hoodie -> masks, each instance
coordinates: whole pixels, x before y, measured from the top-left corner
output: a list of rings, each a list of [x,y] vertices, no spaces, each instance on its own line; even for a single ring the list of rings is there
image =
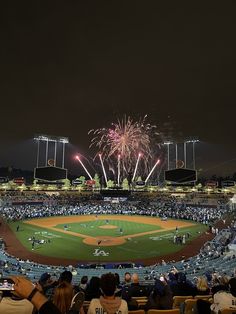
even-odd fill
[[[89,309],[87,314],[93,314],[97,313],[101,314],[105,313],[109,314],[113,314],[117,313],[122,314],[128,314],[128,309],[126,301],[122,300],[122,299],[117,297],[113,299],[105,299],[105,298],[101,296],[99,299],[92,299],[90,303]]]

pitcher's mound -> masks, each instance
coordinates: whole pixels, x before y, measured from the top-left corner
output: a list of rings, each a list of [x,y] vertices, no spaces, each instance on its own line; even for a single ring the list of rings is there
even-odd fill
[[[103,236],[99,236],[101,237],[91,238],[93,237],[88,237],[84,239],[83,238],[83,243],[88,244],[86,245],[107,246],[112,246],[121,245],[125,243],[127,241],[122,237],[115,237]]]
[[[99,226],[99,228],[106,229],[115,229],[118,227],[114,225],[101,225],[103,226]]]

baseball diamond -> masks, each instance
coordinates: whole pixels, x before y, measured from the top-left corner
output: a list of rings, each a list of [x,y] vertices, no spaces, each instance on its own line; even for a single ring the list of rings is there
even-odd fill
[[[201,236],[208,230],[205,225],[190,221],[169,219],[165,221],[155,217],[141,216],[115,215],[82,215],[80,216],[65,216],[33,219],[20,222],[12,222],[9,224],[12,230],[21,243],[28,251],[32,251],[37,256],[46,256],[49,258],[57,258],[59,263],[61,259],[67,259],[76,262],[82,261],[91,262],[101,262],[146,261],[160,257],[180,251],[186,246],[190,246],[192,241]],[[174,243],[175,236],[187,238],[185,243]],[[32,249],[32,237],[36,244]],[[16,231],[16,225],[19,225],[19,232]]]

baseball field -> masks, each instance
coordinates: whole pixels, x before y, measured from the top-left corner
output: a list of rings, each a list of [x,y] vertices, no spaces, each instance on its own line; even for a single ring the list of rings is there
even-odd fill
[[[142,216],[94,215],[87,216],[65,216],[35,219],[19,222],[12,222],[8,224],[17,238],[29,253],[61,259],[67,259],[79,261],[96,262],[113,262],[136,261],[163,256],[180,251],[184,247],[203,234],[207,228],[206,226],[189,221],[168,219],[166,222],[158,218]],[[181,236],[185,235],[186,243],[180,244],[174,243],[174,235]]]

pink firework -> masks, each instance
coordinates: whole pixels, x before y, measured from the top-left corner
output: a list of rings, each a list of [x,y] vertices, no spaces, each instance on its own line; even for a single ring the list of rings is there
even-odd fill
[[[152,158],[154,141],[156,142],[156,146],[158,145],[159,135],[157,131],[157,127],[146,122],[147,116],[137,121],[132,120],[130,117],[125,117],[121,120],[118,120],[117,123],[112,123],[109,128],[103,128],[89,131],[89,134],[93,134],[94,136],[91,141],[90,147],[95,146],[102,155],[104,160],[108,161],[110,165],[117,161],[118,156],[120,156],[121,166],[123,174],[133,171],[138,155],[141,154],[144,166],[144,172],[148,171],[148,161]]]

